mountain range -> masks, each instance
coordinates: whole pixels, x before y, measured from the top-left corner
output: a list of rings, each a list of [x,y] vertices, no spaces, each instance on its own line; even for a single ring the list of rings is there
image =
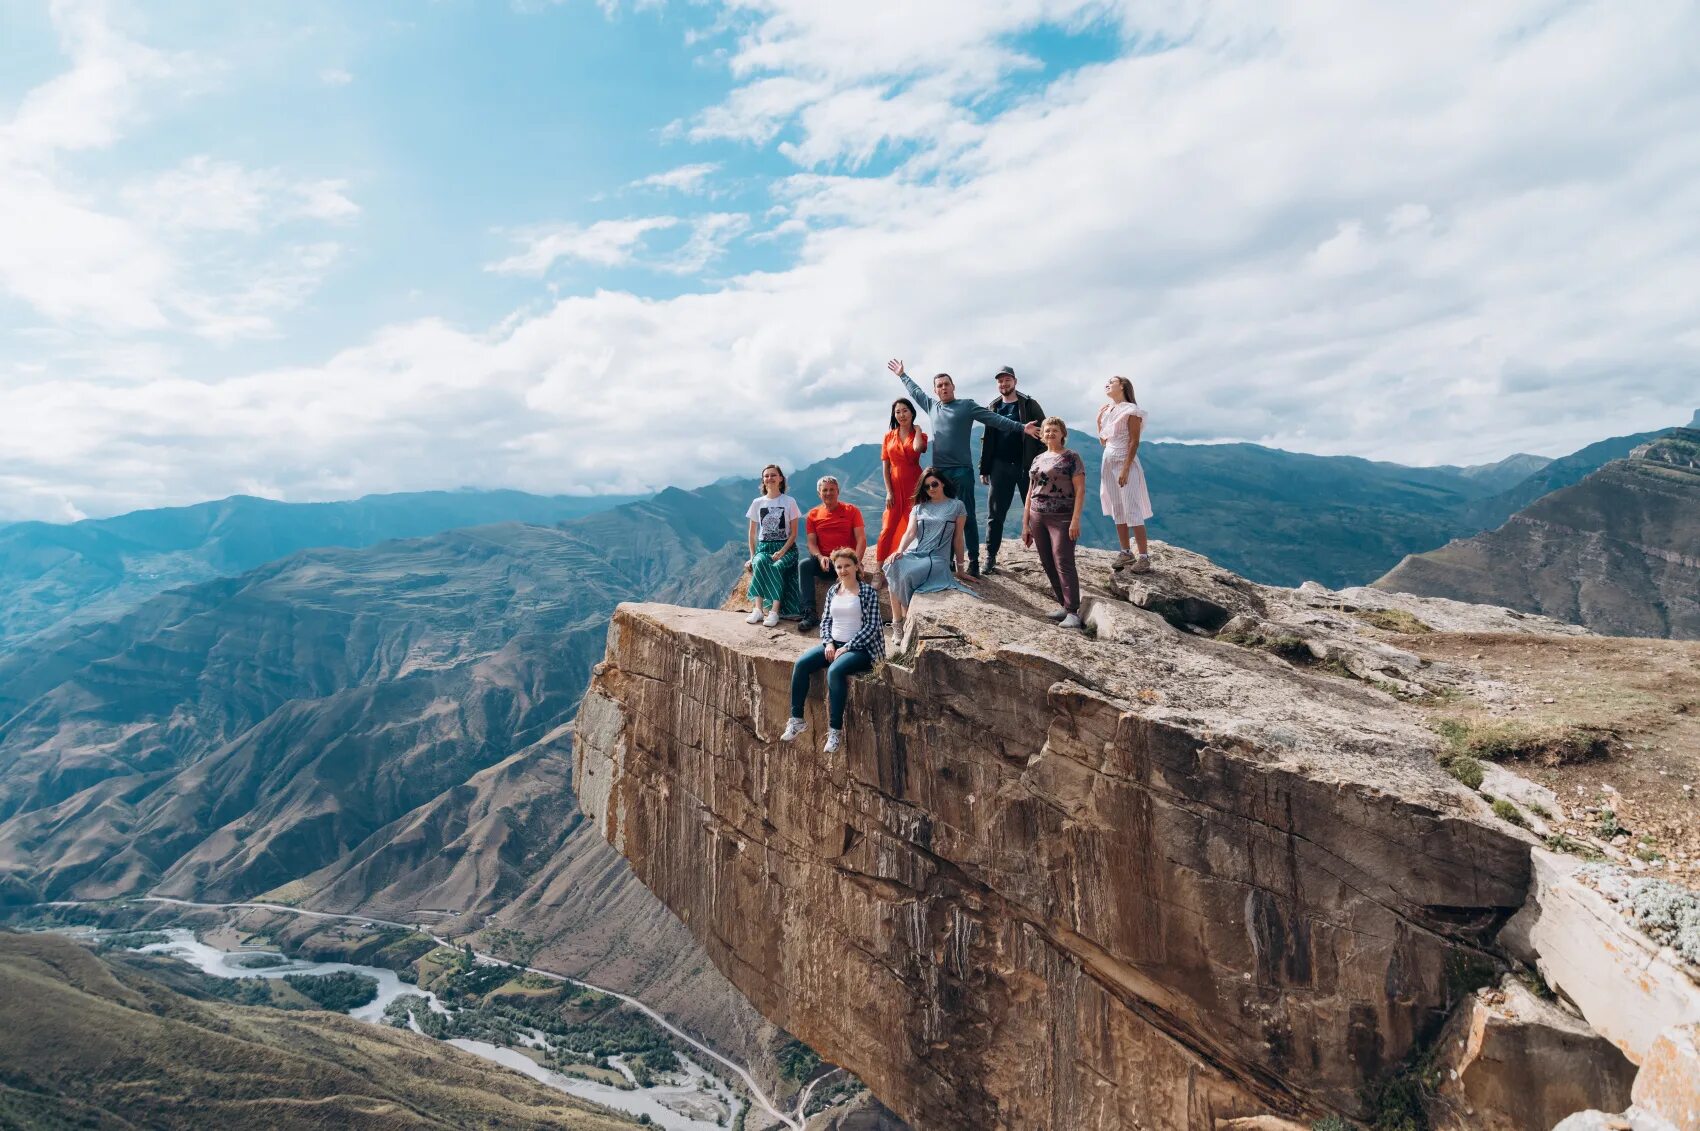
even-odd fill
[[[31,521],[0,526],[0,648],[64,625],[118,615],[151,595],[182,585],[241,573],[305,548],[369,545],[389,539],[418,537],[454,528],[503,522],[551,524],[603,510],[628,500],[617,496],[540,496],[509,490],[391,493],[338,502],[288,503],[241,495],[195,505],[144,510],[112,517],[61,524]]]
[[[1579,471],[1553,486],[1529,487],[1547,465],[1543,457],[1522,454],[1476,467],[1411,468],[1345,457],[1319,457],[1244,444],[1218,445],[1145,444],[1141,449],[1159,511],[1152,534],[1198,549],[1259,580],[1292,585],[1311,578],[1338,585],[1377,576],[1408,554],[1497,524],[1521,505],[1507,489],[1543,494],[1626,452],[1646,437],[1630,437],[1555,463]],[[21,522],[0,526],[0,651],[63,628],[117,617],[154,595],[189,584],[240,574],[304,549],[367,546],[459,528],[513,522],[548,526],[619,508],[629,497],[538,496],[512,490],[382,494],[339,502],[292,504],[245,496],[64,524]],[[647,501],[663,506],[684,494],[698,511],[690,519],[708,546],[741,539],[743,508],[756,491],[753,480],[729,479],[690,491],[665,490]],[[877,445],[864,445],[793,475],[792,492],[806,508],[812,501],[816,474],[836,472],[876,529],[885,498]],[[1082,538],[1090,545],[1112,546],[1114,528],[1089,504]],[[1101,448],[1083,432],[1069,439],[1092,468],[1089,483],[1094,493]]]
[[[1660,433],[1573,483],[1541,496],[1494,529],[1406,559],[1377,582],[1378,588],[1503,606],[1571,621],[1608,635],[1700,639],[1700,430],[1681,428]]]

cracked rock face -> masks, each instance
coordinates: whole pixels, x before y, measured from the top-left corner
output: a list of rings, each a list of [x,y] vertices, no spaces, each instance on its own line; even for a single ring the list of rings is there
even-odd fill
[[[1125,601],[1094,597],[1088,611],[1097,639],[1063,631],[1033,614],[1049,606],[1015,557],[982,601],[954,595],[920,598],[888,664],[853,685],[845,751],[825,756],[823,688],[816,686],[803,738],[782,745],[791,663],[808,639],[750,625],[728,612],[622,605],[579,718],[575,786],[586,812],[762,1013],[864,1079],[881,1099],[918,1128],[1215,1129],[1217,1119],[1361,1114],[1361,1089],[1437,1034],[1455,1004],[1482,982],[1495,932],[1524,901],[1530,874],[1527,834],[1482,817],[1482,803],[1435,767],[1432,740],[1376,688],[1318,675],[1256,651],[1201,638]],[[1290,609],[1202,594],[1234,614],[1291,622],[1297,609],[1340,602],[1289,590]],[[1088,585],[1101,594],[1108,571],[1096,556],[1087,562]]]

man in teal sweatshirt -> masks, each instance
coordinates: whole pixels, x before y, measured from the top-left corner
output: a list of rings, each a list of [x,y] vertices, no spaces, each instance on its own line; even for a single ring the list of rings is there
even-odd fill
[[[931,448],[931,465],[950,480],[967,511],[965,539],[971,577],[979,577],[979,535],[975,500],[976,474],[971,448],[971,429],[976,420],[987,427],[1039,438],[1039,426],[1033,422],[1023,425],[969,399],[956,398],[954,380],[946,373],[937,374],[933,381],[934,395],[929,396],[909,377],[901,360],[892,359],[888,366],[898,377],[928,416],[932,427]]]

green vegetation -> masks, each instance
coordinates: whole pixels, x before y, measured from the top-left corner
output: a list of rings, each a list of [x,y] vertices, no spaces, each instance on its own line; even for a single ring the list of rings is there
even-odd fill
[[[385,1020],[398,1027],[407,1027],[409,1017],[428,1035],[441,1039],[466,1037],[512,1048],[531,1033],[541,1033],[551,1048],[543,1063],[559,1071],[574,1069],[620,1087],[631,1087],[617,1072],[604,1076],[584,1067],[608,1070],[608,1056],[623,1056],[640,1086],[649,1086],[655,1075],[679,1070],[674,1039],[644,1015],[619,1001],[570,982],[544,978],[504,964],[477,965],[465,970],[458,958],[445,965],[440,952],[423,961],[421,978],[451,1011],[447,1014],[432,1012],[422,996],[404,995],[386,1006]]]
[[[485,945],[489,952],[497,957],[519,965],[529,965],[544,940],[510,928],[498,928],[485,932],[483,937]]]
[[[1431,726],[1448,744],[1451,756],[1468,756],[1484,761],[1533,761],[1550,766],[1597,759],[1607,756],[1610,734],[1596,729],[1572,726],[1539,726],[1496,719],[1484,719],[1453,716],[1436,720]]]
[[[1496,817],[1518,827],[1528,828],[1528,821],[1512,802],[1502,798],[1492,802],[1492,811]]]
[[[815,1092],[811,1094],[805,1115],[813,1115],[848,1101],[864,1093],[867,1089],[860,1081],[844,1073],[839,1079],[826,1086],[817,1088]]]
[[[1313,1123],[1310,1131],[1351,1131],[1351,1126],[1345,1119],[1337,1115],[1330,1115]]]
[[[0,1125],[36,1128],[86,1127],[319,1128],[372,1126],[375,1112],[399,1112],[419,1126],[494,1127],[522,1131],[569,1128],[579,1131],[629,1131],[631,1120],[598,1110],[519,1075],[393,1032],[313,1011],[289,1015],[185,995],[154,974],[185,966],[172,960],[113,951],[103,955],[56,934],[0,932],[0,1055],[8,1085],[0,1090]]]
[[[808,1080],[819,1068],[822,1062],[819,1054],[801,1041],[791,1037],[779,1048],[776,1059],[784,1077],[800,1082]]]
[[[339,971],[327,974],[286,974],[283,979],[286,984],[322,1008],[335,1012],[345,1012],[369,1004],[378,996],[378,981],[371,976],[349,971]]]
[[[1440,1082],[1439,1071],[1434,1065],[1434,1049],[1423,1049],[1414,1053],[1403,1064],[1365,1089],[1363,1096],[1368,1113],[1368,1125],[1376,1131],[1429,1131],[1430,1124],[1425,1107]]]
[[[1406,610],[1395,609],[1384,609],[1380,610],[1359,610],[1354,615],[1359,619],[1373,627],[1393,632],[1409,635],[1427,634],[1433,632],[1433,628]]]
[[[1541,1000],[1552,1001],[1557,996],[1536,968],[1525,966],[1518,966],[1514,973],[1517,980],[1535,996]]]
[[[1545,845],[1551,851],[1575,855],[1587,860],[1596,861],[1605,857],[1591,845],[1562,833],[1553,833],[1546,838]]]
[[[1484,779],[1484,769],[1480,761],[1467,755],[1451,755],[1441,757],[1440,764],[1446,772],[1470,789],[1479,789]]]
[[[98,945],[100,949],[131,950],[168,942],[169,938],[165,933],[154,931],[136,931],[111,934],[101,939]]]
[[[1628,831],[1619,821],[1614,810],[1607,807],[1600,815],[1596,829],[1597,834],[1603,839],[1608,841]]]
[[[1481,953],[1456,947],[1448,953],[1444,965],[1444,973],[1452,1001],[1460,1000],[1470,993],[1494,983],[1500,970],[1489,957]]]
[[[242,969],[268,969],[288,964],[290,960],[278,954],[258,953],[238,955],[233,964]]]

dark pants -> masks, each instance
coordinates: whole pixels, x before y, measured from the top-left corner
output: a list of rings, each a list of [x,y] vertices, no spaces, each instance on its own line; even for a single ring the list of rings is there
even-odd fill
[[[1006,519],[1014,496],[1018,491],[1024,507],[1027,499],[1029,476],[1019,463],[1000,460],[993,464],[990,473],[986,550],[988,562],[995,558],[1001,543]]]
[[[801,619],[805,621],[817,620],[815,601],[815,583],[819,578],[836,579],[836,574],[832,568],[822,569],[817,559],[806,552],[799,556],[797,564],[797,575],[799,594],[799,609]]]
[[[966,520],[964,531],[966,554],[970,563],[977,568],[980,555],[979,533],[977,521],[976,498],[977,474],[974,469],[963,467],[936,468],[938,473],[949,480],[955,490],[955,497],[963,502],[966,509]]]
[[[849,676],[871,670],[873,662],[869,654],[858,649],[840,649],[836,658],[829,664],[825,658],[825,645],[818,645],[799,657],[794,666],[791,685],[791,717],[802,718],[811,679],[814,674],[825,668],[827,672],[829,711],[829,726],[833,729],[842,729]]]
[[[1030,531],[1033,535],[1037,554],[1058,602],[1068,613],[1079,613],[1079,585],[1075,559],[1075,541],[1069,537],[1070,514],[1035,514],[1031,516]]]

